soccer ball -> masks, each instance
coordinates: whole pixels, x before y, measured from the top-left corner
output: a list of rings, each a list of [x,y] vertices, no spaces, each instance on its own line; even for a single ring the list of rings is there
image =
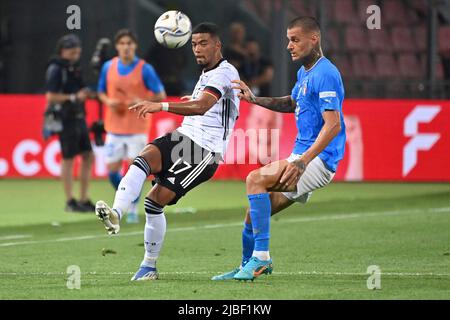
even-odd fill
[[[159,17],[155,24],[154,29],[154,34],[157,41],[162,45],[168,48],[179,48],[187,43],[191,36],[192,28],[191,22],[187,15],[186,15],[180,11],[171,10],[164,13]]]

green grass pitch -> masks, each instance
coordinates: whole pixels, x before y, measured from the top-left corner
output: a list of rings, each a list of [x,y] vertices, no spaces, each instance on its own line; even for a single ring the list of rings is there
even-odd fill
[[[324,189],[315,192],[307,205],[296,204],[271,219],[271,253],[274,263],[274,273],[269,276],[261,276],[253,282],[214,282],[209,279],[214,275],[237,266],[240,260],[241,248],[241,226],[246,204],[245,185],[240,182],[208,182],[193,190],[174,207],[166,208],[168,227],[165,243],[158,264],[160,281],[134,283],[129,281],[143,257],[143,232],[144,218],[142,205],[139,225],[123,224],[119,236],[108,236],[94,214],[76,214],[63,212],[63,195],[61,183],[55,180],[0,180],[0,299],[450,299],[450,184],[333,183]],[[112,189],[106,181],[93,181],[91,191],[93,200],[104,199],[110,203],[113,197]],[[373,264],[381,268],[381,290],[367,289],[367,268]],[[67,288],[67,268],[72,265],[80,266],[81,274],[80,290]],[[194,207],[198,212],[183,212],[176,209]]]

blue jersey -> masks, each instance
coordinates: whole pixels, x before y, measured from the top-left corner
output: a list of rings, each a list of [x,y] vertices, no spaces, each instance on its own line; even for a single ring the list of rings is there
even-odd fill
[[[163,91],[164,87],[154,68],[149,64],[145,63],[142,70],[142,77],[146,88],[156,94]],[[113,60],[108,60],[110,61],[105,62],[102,68],[100,76],[98,83],[97,91],[100,92],[106,93],[107,84],[106,83],[107,74]],[[120,75],[124,76],[130,73],[136,66],[139,62],[139,58],[135,57],[132,63],[128,65],[124,65],[119,58],[118,65],[118,71]]]
[[[295,116],[298,133],[293,151],[296,154],[303,154],[315,141],[324,124],[322,113],[328,110],[335,110],[340,112],[341,130],[338,134],[318,156],[323,160],[326,165],[331,171],[335,172],[339,161],[343,158],[346,138],[344,120],[342,110],[342,106],[344,98],[344,88],[342,79],[339,71],[327,58],[321,57],[312,68],[306,71],[303,65],[297,73],[297,81],[292,91],[291,95],[296,103]]]

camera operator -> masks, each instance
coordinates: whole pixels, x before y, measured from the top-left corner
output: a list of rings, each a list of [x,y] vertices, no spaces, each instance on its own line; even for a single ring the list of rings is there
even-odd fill
[[[91,167],[94,159],[88,130],[85,118],[86,114],[84,104],[89,95],[89,91],[85,86],[83,82],[79,62],[81,55],[81,41],[75,34],[68,34],[59,39],[57,43],[57,55],[50,60],[46,74],[46,86],[47,88],[46,97],[49,107],[53,107],[58,106],[59,114],[62,124],[62,129],[58,133],[62,154],[62,164],[61,177],[63,182],[66,199],[66,205],[65,210],[72,212],[83,212],[94,211],[95,207],[88,197],[88,190]],[[74,159],[76,155],[81,155],[82,159],[80,171],[80,199],[78,202],[73,196],[72,190],[73,180],[73,167]]]

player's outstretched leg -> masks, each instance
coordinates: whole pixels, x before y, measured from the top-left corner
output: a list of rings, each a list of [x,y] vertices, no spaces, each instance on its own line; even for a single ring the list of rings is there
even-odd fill
[[[97,216],[103,223],[109,234],[117,234],[120,229],[120,220],[128,210],[133,201],[139,197],[141,190],[146,179],[151,172],[150,167],[146,160],[143,156],[138,156],[133,162],[125,176],[121,180],[117,191],[116,191],[114,203],[112,209],[107,205],[105,201],[101,200],[97,202],[95,211]]]

